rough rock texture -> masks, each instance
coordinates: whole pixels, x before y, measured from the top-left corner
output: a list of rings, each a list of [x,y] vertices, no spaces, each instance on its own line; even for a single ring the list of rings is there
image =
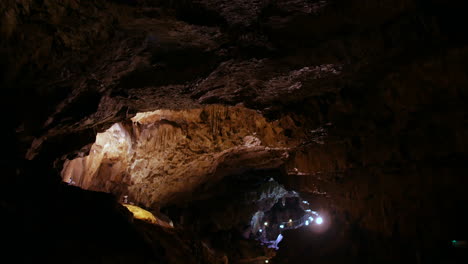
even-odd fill
[[[324,263],[396,263],[444,263],[460,257],[446,243],[451,240],[468,237],[465,212],[467,204],[466,187],[468,132],[466,109],[468,43],[466,1],[418,0],[289,0],[241,1],[175,0],[171,1],[143,0],[73,0],[59,1],[7,0],[0,3],[0,63],[1,109],[4,114],[2,137],[6,143],[1,155],[5,171],[1,178],[0,209],[14,217],[2,219],[11,230],[31,230],[29,237],[46,236],[41,230],[46,221],[62,217],[53,213],[56,204],[42,205],[37,218],[47,219],[40,226],[19,220],[34,206],[35,196],[13,190],[34,189],[36,183],[45,182],[40,193],[56,193],[52,201],[60,201],[69,191],[57,192],[59,175],[50,168],[61,169],[63,160],[87,156],[96,136],[118,122],[128,122],[136,113],[161,109],[198,109],[204,104],[238,105],[257,110],[271,120],[289,119],[296,128],[284,131],[284,136],[301,140],[283,168],[282,182],[306,195],[331,216],[329,229],[309,240],[305,232],[292,232],[284,238],[286,247],[278,252],[277,262],[298,263],[296,256]],[[84,247],[78,232],[69,237],[85,253],[100,254],[91,247]],[[27,179],[21,171],[29,166],[24,157],[40,165]],[[82,233],[94,238],[104,238],[108,233],[93,233],[93,229],[82,228]],[[71,205],[70,215],[81,215],[78,202]],[[114,215],[113,206],[108,204],[101,213],[107,216]],[[60,251],[60,238],[55,237],[58,242],[47,252]],[[115,244],[110,243],[108,252],[120,252]],[[55,233],[63,229],[61,225],[51,225]]]
[[[254,111],[238,107],[209,106],[199,109],[178,111],[164,110],[137,114],[129,124],[116,124],[105,132],[97,135],[96,142],[91,148],[89,156],[65,162],[62,176],[65,181],[86,189],[112,193],[120,197],[127,196],[130,201],[149,207],[156,207],[190,199],[194,190],[212,187],[225,176],[232,174],[238,174],[251,169],[267,169],[280,167],[288,157],[289,145],[298,144],[284,135],[284,129],[279,125],[287,123],[287,119],[269,123],[262,116]]]
[[[466,219],[461,212],[467,209],[465,202],[467,179],[462,176],[467,174],[465,146],[467,133],[463,91],[459,82],[465,79],[466,66],[460,67],[467,51],[457,49],[406,64],[387,73],[374,84],[379,94],[372,96],[372,104],[376,112],[369,112],[365,102],[359,107],[353,106],[342,112],[342,102],[334,102],[329,105],[329,114],[325,120],[339,120],[321,146],[311,146],[297,152],[289,165],[289,170],[296,167],[302,174],[293,173],[284,179],[289,182],[289,187],[315,195],[325,211],[335,214],[335,221],[346,226],[343,232],[347,237],[338,234],[332,239],[353,241],[357,239],[363,242],[363,247],[350,254],[364,256],[366,251],[372,251],[386,259],[395,259],[395,252],[400,252],[408,259],[419,259],[423,264],[433,258],[441,262],[454,256],[446,251],[434,253],[434,248],[446,249],[451,237],[465,236],[468,231],[464,223]],[[354,230],[364,227],[368,235],[359,234]],[[371,258],[372,262],[380,260]]]

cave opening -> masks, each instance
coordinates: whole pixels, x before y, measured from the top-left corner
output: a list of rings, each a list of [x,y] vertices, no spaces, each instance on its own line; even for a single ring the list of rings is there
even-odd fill
[[[138,219],[168,229],[176,228],[180,232],[190,234],[202,241],[207,248],[226,253],[229,259],[240,261],[256,258],[271,262],[286,231],[301,228],[322,229],[330,223],[324,224],[324,217],[317,212],[315,207],[301,197],[299,193],[279,183],[290,173],[285,167],[300,140],[297,136],[300,129],[293,122],[286,120],[269,121],[257,112],[241,107],[231,107],[212,105],[198,109],[176,110],[160,110],[138,113],[131,120],[114,124],[104,132],[97,134],[94,144],[90,147],[88,155],[64,161],[61,176],[64,183],[87,190],[110,193]],[[228,250],[234,245],[246,249],[253,246],[257,251],[236,255]],[[242,246],[239,241],[247,241],[247,246]],[[301,175],[295,167],[293,173]]]

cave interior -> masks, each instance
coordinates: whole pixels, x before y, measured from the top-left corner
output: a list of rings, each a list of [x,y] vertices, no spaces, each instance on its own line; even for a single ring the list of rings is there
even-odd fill
[[[79,0],[2,0],[0,4],[0,105],[3,112],[0,193],[1,263],[186,263],[190,264],[389,263],[468,263],[468,107],[468,21],[466,1],[418,0]]]

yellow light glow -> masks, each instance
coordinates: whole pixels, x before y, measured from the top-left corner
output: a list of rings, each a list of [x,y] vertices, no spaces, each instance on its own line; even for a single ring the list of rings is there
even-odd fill
[[[122,204],[133,214],[134,218],[146,221],[151,223],[158,224],[158,220],[156,218],[152,213],[137,206],[132,205],[128,204]]]

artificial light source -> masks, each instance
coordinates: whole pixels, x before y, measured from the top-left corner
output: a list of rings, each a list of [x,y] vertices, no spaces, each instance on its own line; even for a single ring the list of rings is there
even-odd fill
[[[320,225],[321,224],[323,223],[323,218],[322,217],[318,217],[317,219],[316,217],[316,223]]]
[[[264,225],[267,226],[268,226],[268,222],[265,222]]]
[[[290,224],[292,221],[292,219],[289,219]]]
[[[269,263],[269,260],[265,260],[265,263]]]
[[[309,216],[309,219],[311,222],[315,219],[313,217]]]
[[[307,219],[305,222],[305,225],[309,225],[309,221]]]
[[[464,249],[468,248],[468,241],[462,240],[452,240],[452,244],[454,247],[461,248],[466,248]]]
[[[284,227],[284,225],[282,224],[279,226],[282,230]]]
[[[261,229],[259,229],[260,234],[262,232],[264,231]]]

